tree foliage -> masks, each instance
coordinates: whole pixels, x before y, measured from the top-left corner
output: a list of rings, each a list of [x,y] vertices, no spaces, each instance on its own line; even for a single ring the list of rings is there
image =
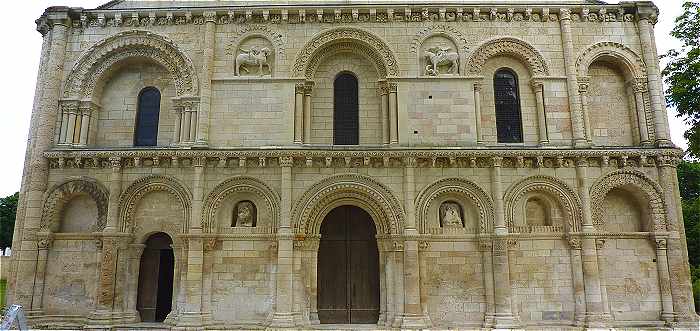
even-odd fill
[[[700,2],[692,1],[686,1],[683,5],[683,13],[675,21],[675,26],[670,35],[682,41],[682,48],[671,50],[663,56],[669,61],[662,73],[668,87],[666,91],[666,100],[669,105],[676,108],[679,117],[683,117],[690,128],[683,134],[689,143],[688,153],[693,157],[700,158]]]
[[[11,246],[14,227],[19,196],[18,192],[14,194],[0,199],[0,249]]]
[[[700,308],[698,300],[700,299],[700,163],[683,162],[678,165],[677,171],[681,196],[685,230],[689,261],[691,269],[694,296],[696,300],[696,308]]]

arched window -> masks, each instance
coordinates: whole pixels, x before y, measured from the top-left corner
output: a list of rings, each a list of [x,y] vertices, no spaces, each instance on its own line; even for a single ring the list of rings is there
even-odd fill
[[[359,119],[358,96],[358,82],[355,76],[349,73],[342,73],[336,77],[334,84],[334,122],[333,126],[334,134],[333,143],[336,145],[355,145],[359,144]]]
[[[508,69],[499,69],[494,76],[494,93],[497,131],[497,139],[499,143],[519,143],[523,142],[522,125],[520,100],[517,75],[512,71]]]
[[[157,145],[158,124],[159,120],[160,104],[161,95],[158,89],[154,87],[146,87],[139,92],[138,102],[138,106],[134,139],[134,146],[153,146]]]

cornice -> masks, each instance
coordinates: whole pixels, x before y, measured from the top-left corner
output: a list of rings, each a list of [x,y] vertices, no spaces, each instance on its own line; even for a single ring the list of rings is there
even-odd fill
[[[70,8],[73,28],[126,27],[139,27],[177,25],[200,25],[209,21],[219,25],[232,24],[252,24],[355,23],[419,22],[476,22],[495,21],[540,23],[545,22],[556,22],[563,18],[576,22],[604,23],[609,22],[634,22],[640,19],[651,19],[655,21],[658,11],[654,6],[644,2],[627,2],[619,4],[609,4],[570,2],[533,2],[532,3],[440,2],[428,4],[422,3],[384,3],[372,4],[334,3],[321,5],[315,4],[291,4],[271,5],[179,7],[116,9],[106,8],[90,9]]]
[[[123,167],[176,168],[192,167],[199,161],[204,160],[207,167],[231,168],[275,168],[291,162],[291,166],[296,168],[311,167],[346,167],[354,168],[405,167],[407,160],[415,160],[415,166],[430,168],[489,168],[493,166],[496,159],[503,168],[575,168],[578,162],[579,166],[622,168],[635,167],[650,167],[674,165],[682,158],[683,152],[678,149],[590,149],[586,150],[566,149],[459,149],[452,148],[436,149],[402,149],[390,148],[339,150],[326,149],[284,148],[269,148],[265,149],[221,149],[211,150],[168,149],[80,150],[54,150],[43,153],[49,162],[51,168],[111,168],[111,160],[120,159]]]

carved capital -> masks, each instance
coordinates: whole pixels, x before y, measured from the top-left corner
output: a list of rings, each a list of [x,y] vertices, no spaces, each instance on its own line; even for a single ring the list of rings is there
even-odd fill
[[[304,94],[305,90],[305,84],[303,83],[299,83],[295,84],[295,93],[298,94]]]
[[[475,93],[476,92],[480,92],[483,88],[483,82],[479,81],[475,81],[473,85]]]
[[[657,250],[666,250],[667,248],[667,240],[664,238],[657,238],[656,240],[655,238],[655,243]]]
[[[532,79],[531,81],[530,79],[530,84],[533,89],[535,93],[540,92],[542,92],[544,87],[544,83],[542,80],[536,79]]]
[[[378,84],[378,88],[380,95],[388,95],[390,91],[389,87],[389,83],[386,81],[379,81]]]
[[[312,81],[308,81],[304,82],[304,91],[305,95],[309,95],[309,97],[312,93],[314,85],[314,82]]]
[[[417,158],[413,157],[405,157],[404,159],[404,163],[406,167],[416,167],[417,165]]]
[[[568,8],[561,8],[560,11],[560,20],[571,20],[571,10]]]
[[[216,22],[216,18],[217,16],[215,11],[205,11],[203,14],[204,19],[206,23],[214,23]]]
[[[582,243],[581,238],[575,236],[567,235],[566,238],[569,245],[571,249],[576,250],[581,250],[582,248]]]
[[[39,234],[38,235],[37,248],[40,250],[46,250],[50,249],[53,243],[53,236],[49,233],[41,233]]]
[[[501,167],[502,165],[503,157],[497,156],[492,158],[492,166],[495,167]]]
[[[595,242],[596,248],[597,250],[601,250],[605,247],[606,241],[605,239],[596,239]]]
[[[398,83],[392,82],[388,82],[388,85],[389,93],[397,93],[398,85]]]
[[[292,167],[293,165],[293,157],[289,156],[284,156],[286,157],[280,157],[279,160],[280,166],[285,167]]]
[[[576,166],[579,167],[586,167],[589,165],[588,158],[584,157],[581,157],[576,159]]]
[[[420,251],[424,251],[429,249],[430,247],[430,242],[426,241],[419,241],[418,244],[418,250]]]
[[[643,79],[636,79],[632,82],[632,86],[634,93],[644,93],[648,91],[647,84],[645,80]]]

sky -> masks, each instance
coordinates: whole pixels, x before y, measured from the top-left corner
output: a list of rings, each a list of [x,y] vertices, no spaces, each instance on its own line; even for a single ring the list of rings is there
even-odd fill
[[[7,196],[19,190],[21,181],[29,124],[33,101],[42,40],[41,35],[35,30],[36,26],[34,22],[48,6],[65,6],[91,8],[104,4],[107,0],[98,1],[78,0],[16,0],[3,3],[6,14],[0,22],[0,27],[3,32],[0,36],[0,45],[4,45],[5,51],[0,52],[0,62],[6,79],[0,79],[0,95],[6,104],[0,116],[0,141],[4,142],[2,146],[2,157],[4,161],[0,163],[0,197]],[[682,0],[654,0],[661,11],[659,22],[657,23],[655,32],[659,54],[663,54],[669,49],[677,47],[681,44],[669,35],[675,18],[681,13]],[[682,119],[676,118],[674,110],[670,109],[669,113],[672,139],[675,144],[683,149],[687,148],[687,143],[683,137],[686,127]],[[619,1],[607,1],[612,4]]]

